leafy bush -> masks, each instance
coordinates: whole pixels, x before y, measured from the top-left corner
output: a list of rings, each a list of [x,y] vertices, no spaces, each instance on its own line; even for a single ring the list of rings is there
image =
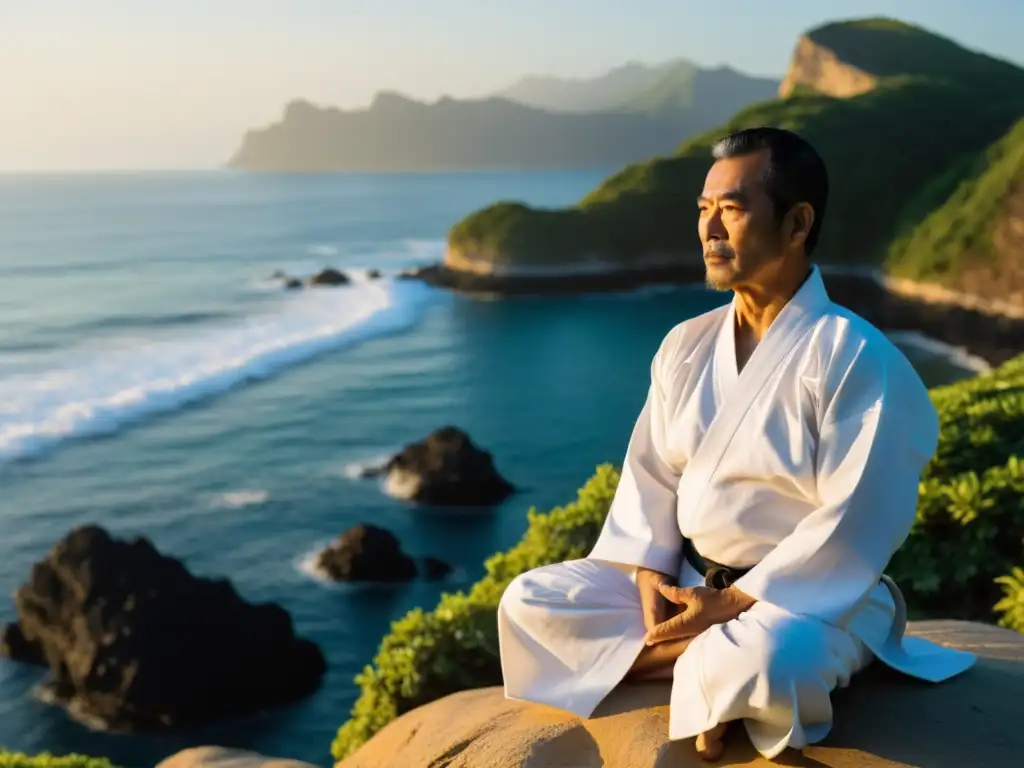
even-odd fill
[[[54,756],[48,753],[43,753],[32,756],[0,750],[0,768],[117,768],[104,758],[96,758],[75,754],[60,756]]]
[[[987,373],[931,391],[939,415],[941,428],[938,449],[923,474],[917,517],[910,538],[893,559],[889,571],[905,592],[909,606],[919,614],[950,616],[971,620],[992,621],[994,610],[1002,612],[1000,623],[1024,631],[1024,609],[1011,610],[1012,596],[1024,596],[1007,577],[1012,577],[1014,567],[1024,565],[1024,356],[1020,356]]]
[[[579,492],[577,500],[543,515],[531,508],[528,513],[529,526],[521,542],[507,552],[495,555],[486,562],[486,575],[466,593],[445,594],[433,612],[414,610],[393,625],[392,632],[384,638],[373,665],[365,668],[355,681],[363,688],[349,721],[342,726],[332,746],[332,754],[339,760],[349,754],[395,717],[420,705],[457,691],[501,683],[495,610],[505,588],[516,575],[542,565],[586,556],[596,539],[605,518],[618,481],[618,473],[609,465],[602,465]]]
[[[923,473],[917,519],[907,541],[894,558],[887,571],[900,583],[914,616],[946,616],[990,622],[1000,611],[999,624],[1024,631],[1024,354],[985,374],[931,391],[940,416],[941,431],[937,451]],[[516,575],[542,565],[585,556],[594,545],[620,477],[612,465],[602,465],[580,490],[576,501],[545,514],[528,511],[529,527],[518,545],[487,560],[486,575],[465,594],[444,595],[435,611],[414,610],[393,625],[393,632],[384,638],[374,662],[356,679],[363,689],[349,721],[342,726],[331,750],[338,760],[351,753],[394,718],[418,706],[459,690],[501,684],[495,611],[505,587]]]

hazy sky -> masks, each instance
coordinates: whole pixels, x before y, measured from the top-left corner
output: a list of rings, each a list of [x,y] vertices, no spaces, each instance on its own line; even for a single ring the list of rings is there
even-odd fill
[[[531,73],[589,77],[629,60],[655,63],[683,55],[701,65],[729,64],[751,74],[783,75],[797,35],[808,28],[835,19],[886,14],[922,25],[970,47],[1024,64],[1024,0],[733,0],[729,2],[641,0],[0,0],[0,170],[209,168],[228,159],[246,129],[276,121],[286,101],[299,96],[323,105],[364,106],[378,90],[395,90],[424,99],[484,95]]]

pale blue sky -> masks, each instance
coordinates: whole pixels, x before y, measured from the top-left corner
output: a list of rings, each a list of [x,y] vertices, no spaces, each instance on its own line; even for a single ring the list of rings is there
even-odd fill
[[[917,23],[970,47],[1024,64],[1024,0],[737,0],[717,3],[653,0],[0,0],[0,170],[215,167],[229,156],[246,128],[274,121],[289,98],[304,97],[318,103],[352,107],[365,105],[379,89],[397,90],[424,99],[484,95],[531,73],[590,77],[631,59],[652,63],[683,56],[703,65],[729,64],[748,73],[782,76],[798,34],[825,21],[882,14]]]

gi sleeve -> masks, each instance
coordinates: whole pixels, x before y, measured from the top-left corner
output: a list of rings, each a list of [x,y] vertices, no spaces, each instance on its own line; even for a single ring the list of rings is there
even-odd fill
[[[794,614],[810,616],[843,627],[878,583],[891,557],[908,536],[915,517],[921,473],[938,444],[938,417],[924,384],[896,349],[888,356],[860,349],[851,364],[827,375],[822,417],[816,463],[818,506],[758,564],[735,582],[734,587],[758,600],[768,602]]]
[[[633,429],[627,448],[617,489],[601,532],[589,558],[643,567],[665,573],[675,578],[681,565],[682,539],[677,520],[677,488],[682,468],[673,466],[666,458],[666,439],[670,416],[663,379],[663,362],[666,352],[667,339],[656,354],[651,367],[651,381],[646,400]]]

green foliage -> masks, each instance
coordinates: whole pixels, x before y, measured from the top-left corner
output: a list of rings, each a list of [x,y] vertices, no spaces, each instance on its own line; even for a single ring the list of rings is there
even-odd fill
[[[919,193],[904,216],[904,232],[892,243],[887,256],[887,271],[895,275],[912,279],[924,278],[950,286],[957,285],[967,270],[981,270],[990,275],[993,282],[1010,280],[1019,270],[1020,254],[1009,248],[1001,252],[995,240],[998,218],[1003,214],[1011,192],[1024,184],[1024,119],[1020,119],[1006,135],[982,152],[963,156]]]
[[[1013,584],[996,581],[1024,562],[1024,356],[1020,356],[985,374],[931,391],[939,415],[941,429],[937,451],[923,473],[917,517],[909,539],[892,560],[889,571],[904,591],[909,605],[920,615],[954,616],[961,619],[991,621],[994,611],[1008,611],[1005,603],[999,602],[1000,590],[1012,590]],[[1014,625],[1024,631],[1024,623]]]
[[[937,169],[949,168],[966,154],[975,155],[1003,135],[1024,110],[1024,70],[962,48],[947,40],[896,22],[875,19],[825,27],[810,34],[822,38],[853,61],[880,75],[877,88],[855,98],[839,99],[802,90],[785,99],[767,101],[746,108],[721,127],[684,143],[675,155],[628,166],[605,181],[572,208],[539,211],[517,203],[501,203],[471,215],[451,228],[449,242],[455,252],[524,265],[576,264],[596,257],[626,266],[655,255],[677,256],[698,251],[695,201],[712,160],[709,149],[719,136],[747,127],[766,125],[796,130],[817,148],[829,168],[832,187],[817,257],[824,262],[882,263],[891,242],[913,222],[906,222],[907,201],[932,182]]]
[[[998,611],[1000,624],[1024,632],[1024,355],[1020,356],[985,374],[931,390],[942,426],[937,451],[923,473],[917,518],[910,535],[887,569],[904,591],[913,614],[991,621]],[[542,565],[586,556],[593,546],[605,518],[620,476],[610,465],[602,465],[579,492],[577,500],[544,514],[528,511],[528,528],[520,542],[508,551],[494,555],[486,562],[486,575],[465,594],[444,595],[433,612],[416,609],[394,624],[392,633],[385,637],[374,661],[356,680],[363,689],[349,720],[340,730],[331,750],[338,760],[350,754],[388,722],[410,709],[458,690],[501,684],[495,614],[502,593],[514,576]]]
[[[342,726],[332,746],[332,753],[338,761],[349,754],[395,717],[420,705],[457,691],[500,683],[496,614],[498,602],[509,582],[520,573],[549,563],[584,557],[592,546],[605,519],[619,476],[609,464],[604,466],[583,486],[574,502],[542,514],[531,508],[528,513],[529,526],[521,542],[507,552],[495,555],[486,562],[486,575],[467,593],[444,594],[434,611],[413,610],[392,626],[392,632],[385,637],[372,666],[367,666],[355,680],[363,690],[352,711],[351,719]]]
[[[75,754],[71,754],[63,756],[54,756],[48,753],[43,753],[32,756],[0,750],[0,768],[117,768],[104,758],[96,758]]]

